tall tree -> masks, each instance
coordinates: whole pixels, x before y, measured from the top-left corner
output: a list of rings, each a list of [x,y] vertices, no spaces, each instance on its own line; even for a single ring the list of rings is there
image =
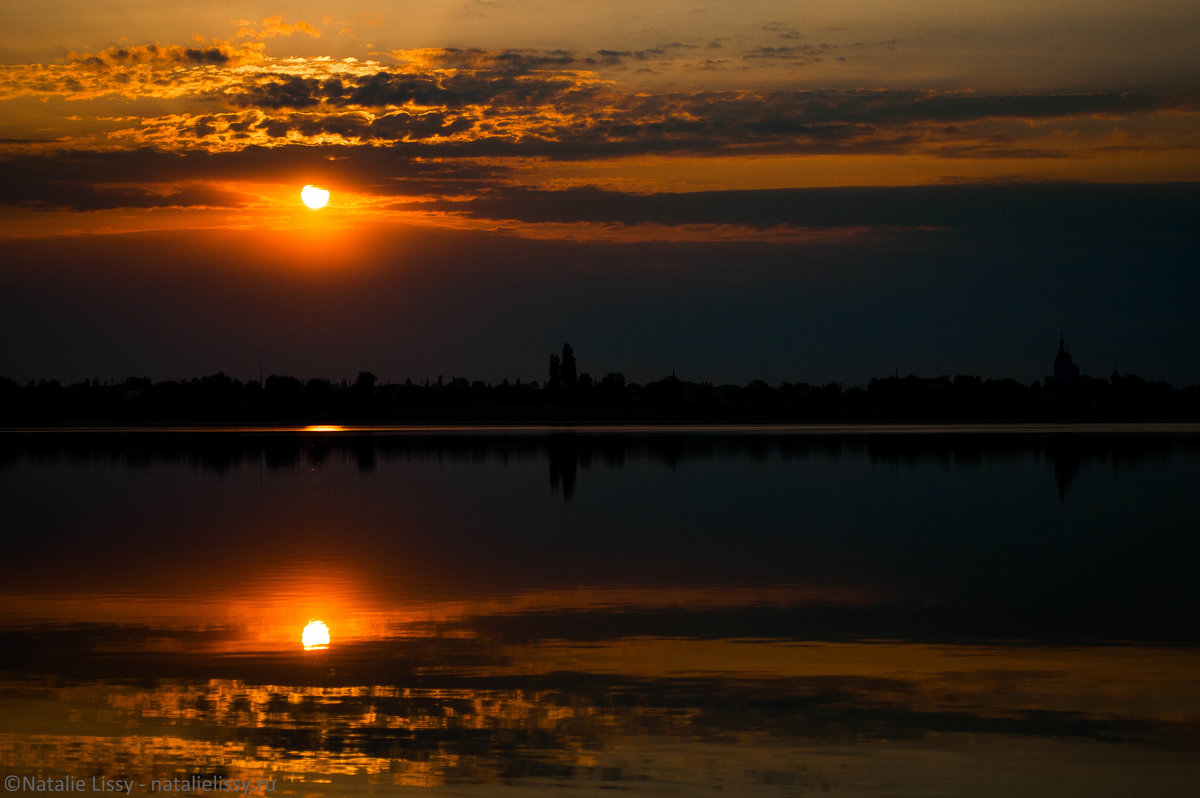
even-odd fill
[[[378,379],[376,375],[368,371],[360,371],[352,387],[355,392],[369,397],[373,392],[376,383]]]
[[[576,360],[574,356],[572,347],[568,344],[564,343],[562,351],[561,368],[561,376],[563,386],[569,389],[575,388],[577,383],[577,373]]]

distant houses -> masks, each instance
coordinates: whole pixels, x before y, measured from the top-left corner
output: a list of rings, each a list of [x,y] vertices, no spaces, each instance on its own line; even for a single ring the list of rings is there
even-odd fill
[[[223,373],[195,379],[155,383],[144,377],[103,384],[95,380],[64,386],[56,381],[30,381],[24,386],[0,376],[0,425],[106,423],[247,423],[308,425],[314,423],[531,423],[762,421],[889,421],[1045,419],[1060,420],[1200,419],[1200,385],[1176,388],[1167,383],[1113,372],[1111,380],[1081,375],[1061,333],[1051,375],[1026,386],[1013,379],[991,380],[968,374],[935,377],[891,376],[855,386],[755,380],[744,386],[690,381],[672,375],[642,384],[627,382],[621,372],[610,372],[598,380],[578,370],[574,350],[566,344],[549,358],[549,381],[504,380],[497,384],[463,378],[381,383],[375,374],[363,370],[353,382],[274,375],[244,383]]]

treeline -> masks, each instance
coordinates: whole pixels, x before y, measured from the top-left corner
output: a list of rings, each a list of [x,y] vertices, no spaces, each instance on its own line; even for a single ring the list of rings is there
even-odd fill
[[[306,380],[278,375],[244,382],[221,373],[191,380],[154,382],[145,378],[129,378],[119,383],[89,380],[69,385],[39,379],[24,385],[0,376],[0,424],[129,422],[328,423],[473,421],[488,422],[811,420],[1127,420],[1200,419],[1200,387],[1173,388],[1170,384],[1114,374],[1110,379],[1085,377],[1025,385],[1011,379],[992,381],[969,375],[873,379],[864,385],[751,382],[747,385],[716,385],[668,377],[640,385],[615,372],[597,378],[578,372],[573,353],[567,345],[562,356],[552,355],[547,380],[489,383],[459,378],[381,383],[373,373],[361,372],[354,381]]]

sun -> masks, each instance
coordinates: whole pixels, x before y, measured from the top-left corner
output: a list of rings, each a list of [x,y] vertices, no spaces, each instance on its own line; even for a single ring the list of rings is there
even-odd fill
[[[304,628],[302,634],[302,644],[306,650],[328,648],[330,641],[330,635],[328,627],[323,621],[317,620],[311,620]]]
[[[303,203],[308,207],[312,209],[320,209],[326,206],[330,197],[330,191],[310,184],[303,187],[301,191],[301,198]]]

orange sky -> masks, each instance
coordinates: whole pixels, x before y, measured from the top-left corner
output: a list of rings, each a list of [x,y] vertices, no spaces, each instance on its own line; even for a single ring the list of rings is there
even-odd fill
[[[258,1],[182,7],[57,0],[9,9],[0,39],[0,239],[45,242],[0,278],[24,305],[44,301],[16,286],[73,291],[55,251],[62,236],[94,239],[97,256],[126,245],[106,240],[126,233],[150,251],[189,254],[221,247],[215,234],[247,236],[236,257],[245,275],[266,263],[389,274],[386,253],[407,253],[415,235],[452,236],[436,257],[458,265],[482,235],[484,253],[524,247],[514,262],[551,270],[560,256],[540,244],[575,248],[567,260],[606,260],[594,246],[645,247],[621,265],[696,262],[679,247],[711,244],[728,263],[821,263],[789,280],[847,271],[829,258],[880,264],[879,251],[926,263],[931,242],[946,262],[973,262],[1000,241],[1013,250],[992,265],[1003,272],[951,297],[915,296],[963,315],[938,321],[957,335],[913,332],[909,321],[874,325],[866,337],[904,341],[898,353],[873,353],[836,374],[826,363],[807,379],[859,377],[896,368],[981,371],[980,355],[1003,352],[1004,372],[1031,379],[1034,339],[993,341],[927,358],[932,339],[945,341],[1045,319],[1035,338],[1048,347],[1063,327],[1091,337],[1105,373],[1118,362],[1147,363],[1156,344],[1185,334],[1182,308],[1164,310],[1157,298],[1185,294],[1175,276],[1138,288],[1147,264],[1187,261],[1195,246],[1182,226],[1200,170],[1200,67],[1195,50],[1200,18],[1194,3],[1159,0],[1132,7],[1120,2],[887,3],[870,0],[797,6],[773,2],[549,4],[541,1],[342,4],[305,1],[285,10]],[[1123,251],[1129,257],[1091,281],[1102,293],[1065,308],[1027,308],[1020,322],[998,305],[985,325],[975,303],[1022,263],[1063,264],[1057,251],[1091,264]],[[744,379],[697,341],[731,293],[729,286],[675,314],[680,299],[638,287],[625,305],[646,307],[642,327],[668,313],[689,321],[644,364],[646,378],[682,364],[708,380]],[[93,377],[98,369],[161,374],[179,355],[138,355],[118,341],[89,345],[57,331],[43,351],[0,363],[0,374]],[[648,348],[611,345],[611,332],[567,321],[590,312],[563,299],[561,317],[531,319],[536,332],[505,342],[488,379],[518,373],[517,351],[572,336],[619,370]],[[811,303],[871,306],[863,294],[817,297],[757,272],[763,298],[727,312],[753,328],[764,315],[748,307],[795,297],[778,319],[813,317]],[[206,327],[214,309],[196,309],[185,327],[196,332],[186,369],[230,369],[230,351],[210,348],[226,332]],[[366,348],[340,313],[320,339],[303,341],[302,350]],[[473,368],[443,335],[420,370]],[[299,189],[309,182],[332,190],[330,206],[316,213],[299,204]],[[278,361],[316,373],[348,368],[290,351]],[[793,334],[771,362],[829,333],[826,326]],[[1075,298],[1078,279],[1056,271],[1054,296]],[[738,340],[742,351],[781,337],[778,326]],[[194,270],[157,295],[135,301],[174,302]],[[110,283],[73,303],[111,305]],[[124,340],[162,340],[163,329],[123,330]],[[1153,366],[1168,378],[1194,380],[1164,358]],[[19,318],[1,333],[27,339],[34,327]],[[518,305],[530,296],[513,287],[491,295]],[[795,375],[808,354],[763,377]],[[1098,242],[1097,230],[1125,238],[1120,248]],[[502,341],[473,328],[459,339]],[[509,284],[541,280],[516,270]],[[375,370],[417,368],[398,359]],[[929,287],[916,272],[904,285]],[[79,335],[103,323],[84,318]]]
[[[502,193],[512,185],[547,190],[586,185],[635,192],[925,184],[969,180],[1149,182],[1198,178],[1200,121],[1193,42],[1200,18],[1189,3],[1161,2],[1131,10],[1122,4],[1034,3],[991,5],[844,3],[793,9],[774,3],[692,5],[616,3],[597,9],[555,7],[554,13],[526,0],[513,3],[388,4],[351,11],[335,4],[295,3],[286,17],[253,2],[185,12],[116,6],[110,14],[91,14],[70,1],[15,10],[0,41],[0,158],[31,159],[42,168],[10,189],[3,202],[38,218],[6,216],[4,235],[244,226],[247,215],[268,227],[293,227],[296,188],[314,173],[337,188],[332,210],[342,224],[415,220],[386,206],[397,198],[459,198]],[[158,164],[115,174],[89,162],[125,153],[133,163],[146,151],[226,155],[231,165],[261,149],[297,151],[291,163],[258,168],[251,183]],[[507,221],[539,238],[567,233],[532,230],[516,213]],[[426,220],[438,224],[469,222],[453,213]],[[647,228],[644,237],[678,237]]]

